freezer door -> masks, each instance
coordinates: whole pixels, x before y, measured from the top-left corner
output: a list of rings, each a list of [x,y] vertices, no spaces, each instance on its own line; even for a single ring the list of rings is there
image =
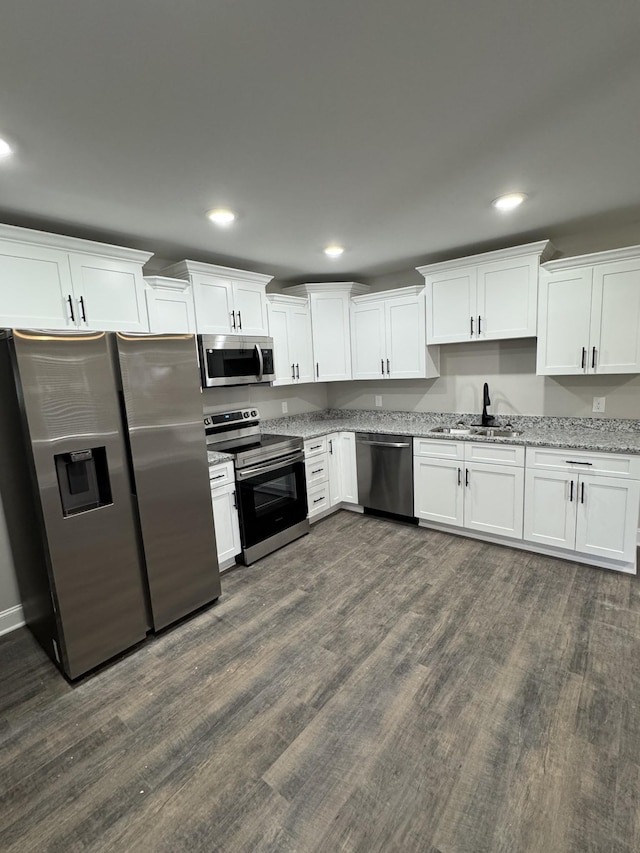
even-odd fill
[[[48,551],[51,594],[57,613],[60,647],[55,650],[64,671],[72,680],[143,639],[148,626],[136,526],[130,490],[115,373],[105,333],[47,333],[14,329],[13,338],[15,364],[22,389],[23,418],[34,465],[35,482],[41,509],[42,532]]]
[[[160,629],[220,596],[220,587],[203,418],[203,411],[195,340],[193,335],[131,335],[116,333],[114,338],[120,370],[133,470],[132,478],[137,497],[154,629]]]

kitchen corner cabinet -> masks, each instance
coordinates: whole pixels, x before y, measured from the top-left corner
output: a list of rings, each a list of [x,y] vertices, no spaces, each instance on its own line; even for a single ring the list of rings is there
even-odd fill
[[[523,530],[524,470],[524,448],[519,446],[455,442],[415,438],[414,443],[414,512],[417,519],[520,540]]]
[[[539,301],[539,327],[537,353],[537,375],[617,374],[640,373],[640,245],[630,248],[552,261],[541,267]]]
[[[195,313],[191,285],[188,281],[158,276],[149,276],[144,278],[150,332],[160,334],[167,333],[196,334]]]
[[[63,330],[82,329],[144,332],[149,330],[142,267],[152,257],[150,253],[0,224],[0,325],[10,327],[31,327]]]
[[[368,286],[352,282],[335,282],[333,283],[305,284],[289,288],[288,293],[298,296],[307,296],[310,301],[313,347],[313,365],[315,381],[322,382],[352,380],[350,315],[350,298],[369,292]]]
[[[270,334],[274,342],[274,357],[276,377],[273,383],[274,386],[314,382],[312,331],[309,299],[279,294],[268,294],[267,299]]]
[[[163,271],[163,275],[190,281],[193,291],[197,331],[202,334],[218,334],[252,336],[264,336],[269,334],[268,327],[266,287],[271,280],[271,276],[215,265],[186,260],[170,266]]]
[[[537,335],[537,299],[539,263],[552,255],[553,247],[548,240],[425,266],[416,269],[424,276],[426,285],[426,340],[429,345],[448,343],[530,337]]]
[[[424,286],[402,288],[353,298],[351,305],[352,378],[356,380],[377,379],[401,379],[430,378],[439,376],[439,347],[426,348],[425,327],[425,303]]]
[[[238,511],[237,506],[233,462],[227,462],[209,467],[209,472],[215,531],[218,562],[221,572],[236,564],[236,557],[241,551]]]
[[[607,561],[631,565],[635,571],[638,512],[640,505],[640,457],[609,454],[596,454],[580,451],[528,448],[526,458],[524,540],[547,547],[563,549]]]

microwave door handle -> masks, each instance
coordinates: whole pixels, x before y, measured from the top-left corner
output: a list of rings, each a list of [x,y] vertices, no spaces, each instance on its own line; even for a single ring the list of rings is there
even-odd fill
[[[259,365],[258,381],[263,381],[264,365],[264,360],[262,350],[259,344],[256,344],[255,347],[257,353]]]

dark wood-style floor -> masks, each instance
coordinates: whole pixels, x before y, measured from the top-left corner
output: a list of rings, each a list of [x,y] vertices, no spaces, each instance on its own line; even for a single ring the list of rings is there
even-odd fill
[[[315,527],[310,535],[255,565],[225,575],[221,602],[74,687],[65,682],[23,628],[0,640],[0,851],[187,851],[284,851],[438,851],[442,853],[590,851],[624,853],[640,850],[640,587],[634,578],[340,511]]]

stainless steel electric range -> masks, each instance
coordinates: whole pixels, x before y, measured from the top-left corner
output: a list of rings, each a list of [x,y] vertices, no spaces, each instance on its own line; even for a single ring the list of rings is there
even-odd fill
[[[242,550],[241,561],[248,565],[309,532],[303,442],[301,438],[261,433],[258,409],[249,408],[229,412],[210,414],[204,418],[208,449],[230,454],[234,458],[237,500]]]

